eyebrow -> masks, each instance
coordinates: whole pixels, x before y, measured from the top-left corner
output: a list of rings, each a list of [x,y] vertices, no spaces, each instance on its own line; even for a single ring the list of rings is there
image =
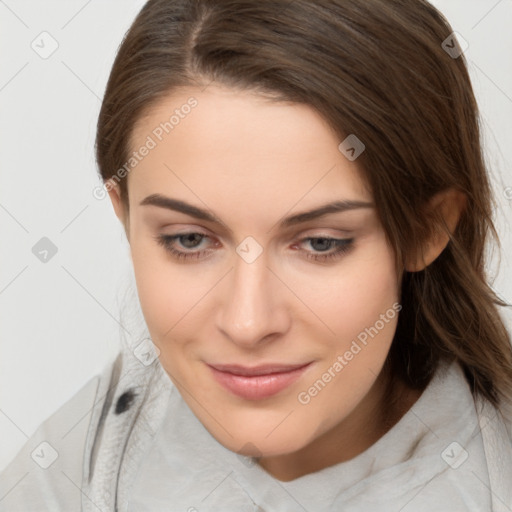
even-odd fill
[[[312,220],[328,214],[336,213],[365,208],[374,208],[374,203],[356,200],[339,200],[318,207],[314,209],[289,216],[279,222],[279,228],[286,228]],[[153,194],[148,196],[140,202],[140,205],[150,205],[174,211],[180,212],[198,219],[215,223],[225,224],[207,210],[195,206],[180,200],[175,199],[158,194]]]

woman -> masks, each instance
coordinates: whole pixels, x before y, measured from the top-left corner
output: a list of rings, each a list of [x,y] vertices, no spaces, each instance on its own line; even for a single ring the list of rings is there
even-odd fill
[[[427,1],[351,0],[345,1],[149,0],[123,40],[111,72],[98,122],[97,159],[102,179],[130,244],[138,296],[149,336],[126,343],[120,356],[42,426],[3,475],[4,510],[277,510],[480,511],[511,510],[512,451],[511,446],[512,349],[496,306],[503,306],[486,282],[484,252],[488,234],[494,234],[490,189],[481,151],[477,108],[461,49],[447,22]]]

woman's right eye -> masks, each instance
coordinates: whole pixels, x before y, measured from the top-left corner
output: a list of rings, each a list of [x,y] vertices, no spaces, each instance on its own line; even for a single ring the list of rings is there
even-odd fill
[[[177,242],[182,247],[186,249],[194,249],[198,247],[203,240],[209,238],[206,234],[195,232],[189,232],[187,233],[182,233],[174,235],[168,235],[162,234],[155,237],[159,245],[163,246],[165,250],[169,252],[174,257],[179,260],[201,259],[206,253],[211,253],[211,251],[205,250],[193,251],[181,250],[176,248]]]

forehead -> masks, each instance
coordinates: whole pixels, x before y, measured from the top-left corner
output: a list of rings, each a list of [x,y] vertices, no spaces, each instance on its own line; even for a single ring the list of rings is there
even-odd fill
[[[137,151],[144,145],[152,148],[134,166],[128,177],[129,200],[138,203],[148,195],[158,193],[196,200],[203,198],[220,206],[227,204],[242,209],[272,204],[285,210],[290,210],[296,202],[305,207],[324,201],[343,199],[354,200],[370,200],[371,196],[363,180],[361,169],[356,162],[349,161],[338,149],[341,140],[318,113],[308,105],[276,102],[249,92],[235,91],[211,84],[204,91],[193,87],[177,90],[160,101],[136,125],[132,134],[131,151]]]

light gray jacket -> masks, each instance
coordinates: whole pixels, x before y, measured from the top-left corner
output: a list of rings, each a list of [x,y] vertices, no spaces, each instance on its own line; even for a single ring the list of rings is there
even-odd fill
[[[101,512],[113,511],[126,512],[131,489],[138,466],[147,451],[165,413],[172,388],[172,384],[159,362],[150,355],[146,357],[137,356],[126,345],[114,361],[106,366],[102,373],[89,381],[83,388],[42,424],[0,476],[0,512],[66,511]],[[510,412],[499,412],[487,401],[478,398],[476,404],[482,434],[490,481],[493,512],[512,512],[512,425]]]

